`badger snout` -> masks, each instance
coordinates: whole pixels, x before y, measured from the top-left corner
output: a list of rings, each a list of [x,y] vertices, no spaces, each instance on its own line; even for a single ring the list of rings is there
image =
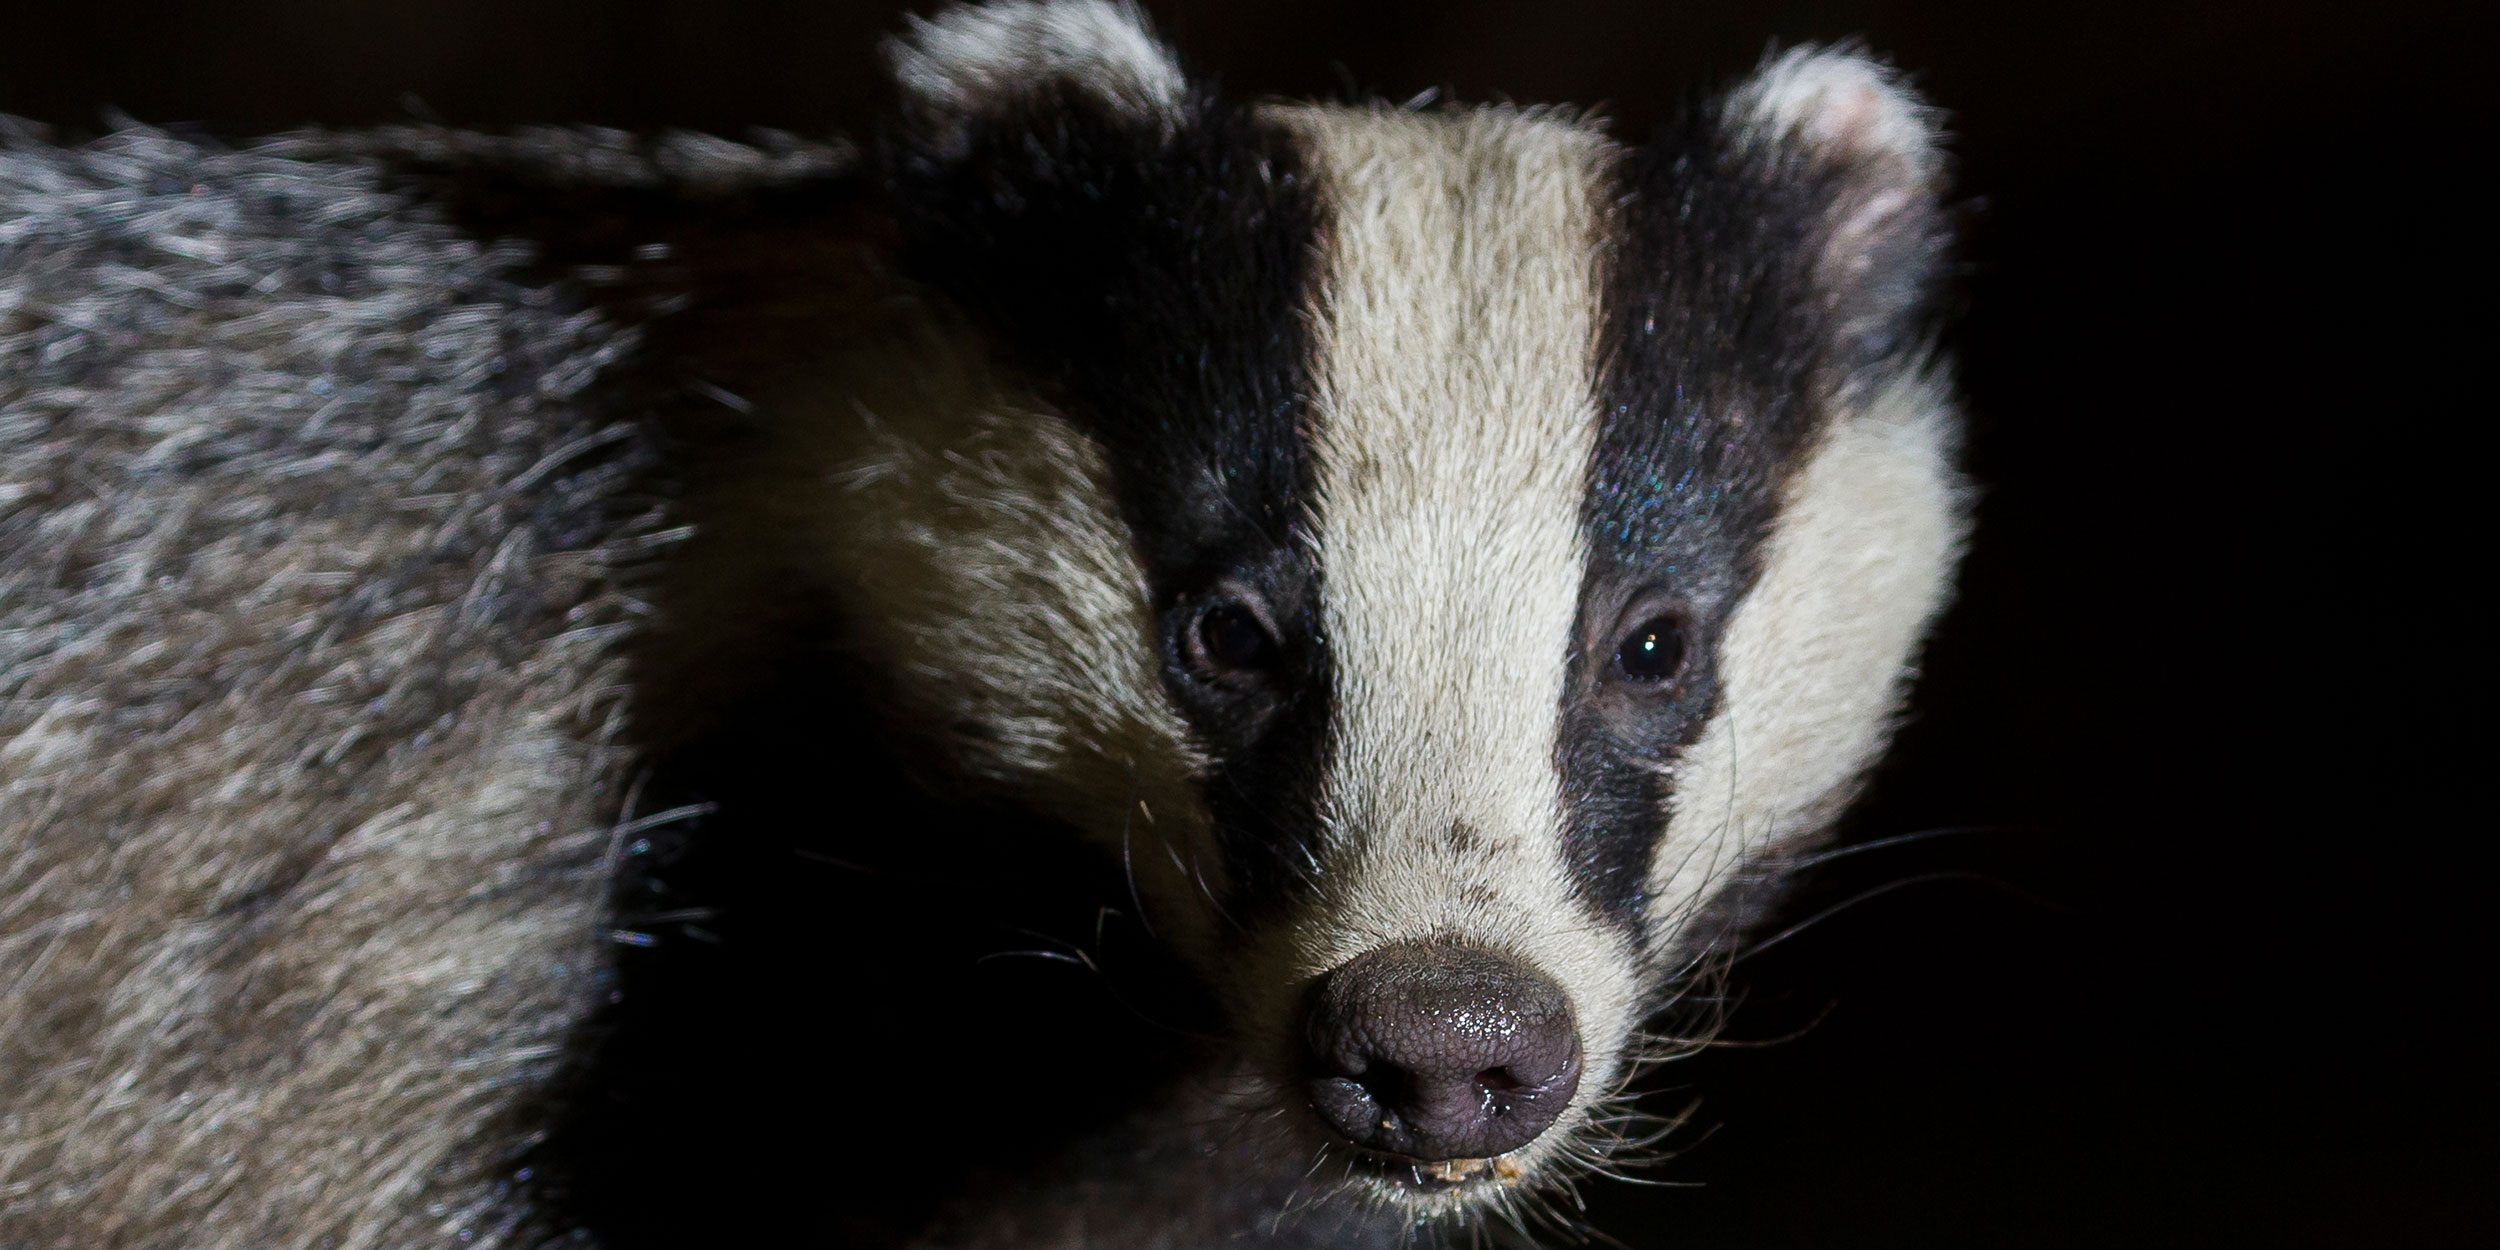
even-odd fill
[[[1369,1151],[1419,1162],[1488,1158],[1525,1146],[1555,1122],[1575,1093],[1581,1072],[1581,1049],[1569,1001],[1557,983],[1513,957],[1480,946],[1445,942],[1411,942],[1384,947],[1349,961],[1321,978],[1308,1003],[1304,1022],[1311,1072],[1308,1087],[1315,1110],[1341,1137]]]

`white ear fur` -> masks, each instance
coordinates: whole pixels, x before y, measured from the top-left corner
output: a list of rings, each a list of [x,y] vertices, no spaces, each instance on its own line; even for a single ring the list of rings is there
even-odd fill
[[[1888,165],[1923,190],[1942,174],[1936,111],[1918,98],[1892,68],[1852,50],[1800,46],[1768,61],[1729,96],[1728,118],[1762,142],[1799,144],[1816,158]]]
[[[889,40],[884,51],[905,98],[935,124],[940,147],[952,146],[973,119],[1003,111],[1038,89],[1053,85],[1074,87],[1094,97],[1118,115],[1171,126],[1186,101],[1187,81],[1169,49],[1154,38],[1142,14],[1127,0],[1006,0],[996,4],[951,6],[928,19],[912,18],[909,32]]]
[[[1802,179],[1819,223],[1811,254],[1814,277],[1830,307],[1839,383],[1852,382],[1855,372],[1879,361],[1914,361],[1921,346],[1921,309],[1928,305],[1941,266],[1947,232],[1940,202],[1947,170],[1939,139],[1939,114],[1909,89],[1895,70],[1853,51],[1801,47],[1771,59],[1725,99],[1725,134],[1770,177]]]

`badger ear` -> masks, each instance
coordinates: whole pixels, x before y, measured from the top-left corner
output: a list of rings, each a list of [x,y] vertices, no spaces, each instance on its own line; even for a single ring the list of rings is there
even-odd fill
[[[1278,194],[1278,159],[1248,111],[1226,105],[1211,88],[1190,82],[1132,5],[1105,0],[1007,0],[948,9],[918,22],[886,47],[902,96],[900,112],[879,146],[904,274],[949,299],[1045,372],[1101,356],[1106,337],[1159,334],[1155,321],[1136,310],[1166,305],[1219,244],[1208,223],[1230,211],[1253,218]]]
[[[964,155],[977,129],[1047,106],[1066,104],[1089,108],[1102,120],[1168,135],[1181,121],[1188,107],[1189,84],[1170,49],[1154,38],[1141,11],[1125,0],[1003,0],[997,3],[955,5],[929,18],[912,18],[907,32],[889,39],[884,50],[901,95],[907,139],[925,160],[948,161]]]
[[[1860,370],[1904,350],[1923,347],[1942,273],[1949,230],[1941,200],[1947,173],[1936,112],[1907,87],[1898,72],[1852,48],[1799,47],[1771,58],[1723,98],[1717,111],[1720,144],[1800,215],[1806,275],[1826,315],[1825,330],[1844,370]]]

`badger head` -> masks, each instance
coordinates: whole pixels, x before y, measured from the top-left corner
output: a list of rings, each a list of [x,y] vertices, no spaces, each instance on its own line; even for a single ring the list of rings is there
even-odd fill
[[[860,397],[824,548],[906,710],[944,737],[965,774],[1091,833],[1130,867],[1150,921],[1219,987],[1250,1063],[1241,1109],[1347,1182],[1420,1215],[1464,1215],[1604,1155],[1648,1019],[1726,948],[1732,897],[1829,822],[1882,745],[1915,647],[1944,593],[1962,532],[1949,401],[1927,351],[1943,233],[1933,121],[1890,71],[1848,52],[1792,50],[1642,146],[1620,144],[1579,113],[1232,102],[1186,74],[1126,6],[1069,0],[946,10],[889,47],[903,102],[887,153],[903,267],[927,294],[927,341]]]

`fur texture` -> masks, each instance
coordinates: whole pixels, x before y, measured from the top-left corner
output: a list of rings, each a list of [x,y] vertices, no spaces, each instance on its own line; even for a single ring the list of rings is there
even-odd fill
[[[1581,1028],[1590,1093],[1607,1087],[1638,1007],[1637,963],[1620,934],[1588,925],[1562,855],[1557,706],[1585,553],[1579,511],[1596,422],[1590,379],[1596,355],[1603,135],[1559,117],[1490,109],[1453,114],[1312,108],[1289,122],[1310,146],[1331,207],[1315,415],[1324,466],[1314,520],[1326,635],[1336,657],[1335,717],[1314,897],[1294,914],[1275,961],[1248,974],[1267,992],[1258,1027],[1290,1036],[1293,1001],[1281,992],[1387,943],[1432,938],[1478,942],[1523,958],[1565,986]],[[1530,1167],[1577,1128],[1566,1122],[1523,1153]]]
[[[1209,872],[1220,874],[1196,780],[1203,763],[1161,689],[1145,579],[1115,503],[1102,451],[1029,388],[1010,387],[980,346],[947,318],[905,317],[825,352],[799,383],[751,390],[778,414],[753,449],[716,468],[687,509],[705,531],[675,576],[693,581],[670,601],[721,619],[674,623],[693,634],[735,638],[778,616],[772,604],[830,599],[848,624],[842,645],[886,676],[872,683],[898,725],[913,727],[947,775],[1094,837],[1155,898],[1191,897]],[[1212,963],[1213,917],[1205,907],[1165,910],[1163,936]]]
[[[632,334],[520,281],[527,248],[478,244],[386,184],[362,159],[382,147],[454,149],[482,142],[430,131],[222,151],[135,127],[81,149],[54,149],[15,129],[0,150],[0,1246],[387,1246],[502,1241],[515,1225],[509,1171],[537,1128],[532,1099],[607,991],[605,909],[617,832],[630,820],[619,648],[638,611],[618,579],[668,541],[633,481],[653,463],[647,433],[600,402],[599,378],[633,348]],[[755,183],[769,157],[730,145],[645,151],[611,137],[550,133],[507,143],[504,157],[565,154],[552,179],[664,181],[672,161],[724,183]]]
[[[890,44],[889,57],[897,84],[938,122],[932,149],[948,156],[960,155],[972,125],[1061,87],[1074,86],[1117,115],[1166,131],[1184,111],[1189,88],[1172,54],[1151,36],[1133,4],[1103,0],[1011,0],[982,6],[953,6],[934,20],[913,18],[911,37]]]

